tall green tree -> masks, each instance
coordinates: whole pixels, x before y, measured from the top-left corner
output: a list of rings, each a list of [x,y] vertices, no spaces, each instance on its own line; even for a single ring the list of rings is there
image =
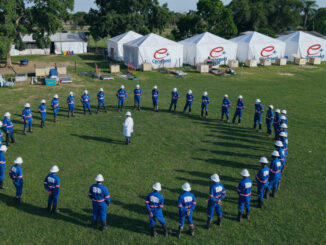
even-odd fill
[[[50,42],[49,36],[59,30],[62,26],[61,20],[67,17],[68,13],[68,10],[73,10],[74,0],[0,0],[0,56],[6,56],[7,66],[11,66],[10,48],[12,44],[15,44],[17,48],[22,49],[23,45],[21,38],[21,34],[32,34],[38,46],[42,48],[49,46]]]
[[[305,29],[307,28],[308,20],[309,17],[315,15],[317,11],[318,5],[317,5],[315,0],[302,0],[303,9],[304,15],[304,23],[303,25]]]
[[[312,20],[310,23],[310,30],[314,30],[324,35],[326,35],[326,8],[319,8],[316,13],[312,18]]]

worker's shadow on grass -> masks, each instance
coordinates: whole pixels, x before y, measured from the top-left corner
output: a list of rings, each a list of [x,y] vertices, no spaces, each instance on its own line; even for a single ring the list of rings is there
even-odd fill
[[[224,139],[235,141],[241,141],[249,143],[257,144],[258,142],[261,146],[261,144],[265,144],[270,146],[271,144],[271,142],[261,141],[249,139],[243,137],[239,137],[232,135],[233,136],[229,135],[227,136],[217,135],[209,134],[205,136],[209,137],[220,138],[226,140]]]
[[[231,148],[236,148],[251,149],[259,151],[265,151],[269,149],[270,149],[270,147],[266,148],[259,147],[246,144],[246,145],[234,142],[224,142],[226,141],[220,142],[216,142],[204,140],[203,143],[208,143],[213,144],[217,146]],[[258,141],[255,143],[260,145],[260,142]]]
[[[255,159],[255,161],[261,157],[260,155],[256,155],[245,153],[237,153],[230,151],[217,150],[199,149],[200,151],[205,152],[210,151],[208,152],[214,153],[220,155],[222,155],[234,157],[234,156],[248,158]],[[236,162],[230,161],[228,162],[231,164],[227,166],[236,165],[237,165]],[[223,162],[222,161],[226,162],[228,160],[216,160],[219,161]],[[196,160],[200,160],[199,158]],[[240,165],[243,163],[239,163]],[[220,164],[223,165],[223,163]],[[203,158],[202,160],[204,160]]]
[[[121,141],[108,138],[103,137],[93,136],[83,135],[71,134],[71,136],[73,136],[81,138],[85,140],[90,140],[104,142],[108,143],[113,144],[123,145],[125,142],[126,141]]]
[[[208,173],[196,171],[193,171],[181,169],[177,169],[174,171],[182,173],[188,173],[189,175],[198,177],[203,178],[207,180],[210,180],[210,176],[214,173]],[[230,176],[220,175],[219,176],[222,182],[225,181],[235,182],[237,183],[242,179],[238,178],[235,178]],[[193,158],[201,161],[204,159],[197,158]],[[213,183],[211,180],[211,184]]]
[[[205,159],[199,158],[192,158],[193,160],[200,161],[205,161],[205,162],[217,165],[229,167],[242,169],[245,168],[254,169],[258,170],[260,166],[257,164],[248,164],[240,162],[238,162],[230,160],[214,158]],[[242,156],[242,154],[238,154],[233,153],[234,156]],[[231,177],[230,176],[229,179],[231,178],[231,182],[235,180]],[[258,155],[256,158],[257,159],[259,159]],[[228,178],[229,177],[224,176],[224,177]],[[245,155],[247,155],[246,153]],[[226,178],[225,180],[227,180]]]

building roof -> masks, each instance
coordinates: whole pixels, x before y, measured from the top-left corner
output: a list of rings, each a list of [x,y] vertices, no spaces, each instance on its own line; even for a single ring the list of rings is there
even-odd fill
[[[87,42],[87,37],[86,39],[85,33],[69,33],[71,32],[65,33],[59,32],[50,36],[51,43],[52,42]],[[26,43],[32,43],[36,41],[33,38],[32,34],[27,34],[29,35],[23,35],[22,37],[22,41]]]

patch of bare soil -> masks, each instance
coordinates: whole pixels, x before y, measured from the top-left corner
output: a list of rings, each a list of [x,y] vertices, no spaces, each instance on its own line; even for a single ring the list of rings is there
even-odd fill
[[[294,74],[292,73],[277,73],[278,75],[285,76],[294,76]]]

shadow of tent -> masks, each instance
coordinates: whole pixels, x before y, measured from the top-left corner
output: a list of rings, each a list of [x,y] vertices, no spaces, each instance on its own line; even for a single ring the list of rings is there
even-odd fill
[[[108,138],[103,137],[93,136],[83,135],[71,134],[71,136],[73,136],[81,138],[85,140],[91,140],[103,142],[114,144],[118,144],[119,145],[124,144],[124,141],[116,140]]]

